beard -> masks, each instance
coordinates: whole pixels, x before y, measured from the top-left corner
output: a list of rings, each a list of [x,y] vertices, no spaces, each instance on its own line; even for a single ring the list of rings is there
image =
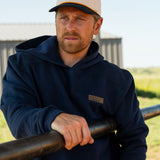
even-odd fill
[[[80,33],[73,32],[75,33],[71,33],[67,32],[65,33],[61,36],[60,37],[57,33],[58,44],[61,49],[66,52],[70,54],[75,54],[79,52],[80,52],[85,49],[89,46],[90,46],[91,42],[93,38],[93,30],[88,37],[83,38],[78,34]],[[73,41],[69,41],[65,40],[65,37],[74,37],[76,38],[75,42]]]

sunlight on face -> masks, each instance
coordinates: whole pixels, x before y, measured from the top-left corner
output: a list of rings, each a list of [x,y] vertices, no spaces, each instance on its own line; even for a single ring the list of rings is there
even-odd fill
[[[60,7],[58,11],[56,17],[56,28],[59,50],[62,50],[68,53],[72,54],[80,52],[85,49],[90,47],[91,40],[92,42],[95,26],[95,24],[93,15],[88,14],[81,11],[77,9],[70,7]]]

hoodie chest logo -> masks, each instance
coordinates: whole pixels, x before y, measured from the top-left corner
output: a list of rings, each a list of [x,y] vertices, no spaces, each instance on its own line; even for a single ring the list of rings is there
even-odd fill
[[[104,98],[93,95],[88,95],[88,100],[96,102],[102,104],[104,103]]]

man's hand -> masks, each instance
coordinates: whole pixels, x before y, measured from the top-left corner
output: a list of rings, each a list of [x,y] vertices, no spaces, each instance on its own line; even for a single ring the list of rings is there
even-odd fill
[[[62,134],[65,140],[65,148],[69,150],[70,150],[74,147],[79,144],[82,146],[88,144],[92,144],[94,143],[94,139],[92,138],[89,130],[88,125],[85,119],[82,117],[75,115],[68,114],[64,113],[62,113],[58,115],[52,123],[51,126],[51,128],[57,131],[61,134]]]

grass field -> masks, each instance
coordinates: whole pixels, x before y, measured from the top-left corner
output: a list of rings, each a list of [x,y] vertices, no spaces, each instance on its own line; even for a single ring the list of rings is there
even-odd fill
[[[147,160],[159,160],[160,158],[159,159],[160,151],[160,134],[159,136],[160,130],[160,126],[159,128],[160,120],[160,116],[147,120],[146,121],[147,126],[148,124],[149,130],[149,134],[147,138],[148,149],[147,154]],[[146,98],[138,97],[140,104],[141,108],[142,108],[155,105],[158,104],[160,104],[160,99],[158,98]]]
[[[6,142],[14,139],[11,134],[9,130],[3,115],[1,111],[0,112],[0,143]]]
[[[130,69],[130,71],[133,75],[135,79],[135,83],[137,92],[140,96],[152,98],[155,97],[160,98],[160,68],[144,68],[146,69],[141,68],[139,69]]]
[[[136,88],[138,88],[138,92],[139,90],[142,92],[139,92],[140,96],[138,96],[139,101],[140,103],[140,107],[142,108],[155,105],[158,104],[160,104],[160,96],[159,98],[160,92],[160,68],[150,68],[146,69],[129,69],[131,73],[132,73],[135,80]],[[160,134],[159,136],[160,130],[160,126],[159,128],[160,120],[160,115],[159,117],[153,118],[149,120],[145,121],[148,126],[150,131],[148,136],[147,139],[148,148],[147,155],[147,160],[159,160],[160,150]],[[14,139],[11,134],[9,130],[5,120],[1,111],[0,112],[0,143],[6,142]]]
[[[138,96],[139,94],[138,98],[140,103],[140,107],[142,108],[155,105],[158,104],[160,104],[160,68],[140,68],[136,69],[129,69],[129,70],[132,74],[135,80],[136,89]],[[159,160],[160,150],[160,126],[159,128],[160,120],[160,116],[159,116],[157,117],[156,117],[146,121],[147,126],[148,124],[149,130],[149,134],[147,138],[148,149],[147,154],[147,160]]]

